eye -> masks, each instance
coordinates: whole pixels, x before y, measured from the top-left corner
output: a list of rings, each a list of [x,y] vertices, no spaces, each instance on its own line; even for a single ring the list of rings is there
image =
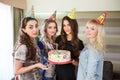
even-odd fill
[[[53,26],[48,26],[48,29],[51,29],[52,27]]]
[[[91,29],[94,30],[94,28]]]
[[[35,27],[38,28],[38,24],[36,24]]]
[[[63,25],[64,28],[66,25]]]
[[[29,25],[29,29],[33,29],[33,25]]]
[[[66,25],[70,27],[70,24],[68,24]]]
[[[90,27],[86,26],[86,30],[87,29]]]
[[[94,30],[94,26],[90,28],[92,29],[90,30]]]
[[[54,29],[57,29],[57,27],[54,27]]]

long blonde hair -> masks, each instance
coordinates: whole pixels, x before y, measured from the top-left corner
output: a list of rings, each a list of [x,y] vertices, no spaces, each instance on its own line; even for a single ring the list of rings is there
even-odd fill
[[[95,49],[97,51],[102,50],[105,54],[105,48],[104,37],[105,35],[104,26],[99,24],[100,23],[97,23],[95,19],[91,19],[93,20],[90,20],[86,23],[89,24],[93,24],[97,27],[98,31],[96,39],[94,43],[94,44],[91,45],[91,47]]]
[[[47,28],[50,23],[55,23],[56,27],[56,32],[57,34],[58,29],[56,21],[48,19],[47,18],[44,22],[44,24],[41,29],[40,32],[42,35],[40,36],[44,37],[45,41],[47,42],[51,41],[50,40],[47,33]],[[53,37],[52,35],[52,40],[55,41],[56,33]]]

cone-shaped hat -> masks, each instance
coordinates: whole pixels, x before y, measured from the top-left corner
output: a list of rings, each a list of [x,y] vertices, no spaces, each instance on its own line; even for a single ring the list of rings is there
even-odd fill
[[[54,12],[50,17],[49,19],[52,20],[56,20],[56,12],[58,11],[54,11]]]
[[[35,13],[34,6],[32,4],[31,13],[30,17],[35,18]]]
[[[71,19],[75,19],[76,17],[76,8],[75,8],[71,11],[73,12],[68,13],[68,15],[67,16]]]
[[[103,25],[105,20],[108,13],[108,11],[105,11],[102,15],[97,18],[96,20],[98,23]]]

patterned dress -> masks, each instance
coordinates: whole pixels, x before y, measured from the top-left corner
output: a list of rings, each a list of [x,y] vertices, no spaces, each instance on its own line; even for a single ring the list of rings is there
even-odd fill
[[[19,46],[18,44],[18,47],[14,54],[15,54],[15,58],[14,56],[15,60],[21,61],[23,63],[23,67],[26,67],[32,65],[36,63],[41,62],[41,59],[40,54],[41,56],[39,48],[36,46],[37,51],[36,54],[37,52],[36,59],[37,60],[33,61],[27,60],[26,58],[27,50],[28,52],[26,45],[23,44]],[[42,77],[40,72],[40,68],[36,68],[26,73],[22,74],[19,75],[19,80],[42,80]]]
[[[52,67],[52,69],[50,70],[43,70],[42,73],[43,80],[46,80],[46,78],[52,78],[53,80],[55,73],[55,65],[51,64],[47,61],[48,57],[48,53],[50,50],[54,50],[54,43],[50,43],[45,41],[44,38],[41,38],[40,40],[40,44],[41,42],[43,46],[41,49],[42,63],[47,66],[47,65],[51,65]],[[40,46],[40,45],[39,44],[39,46]]]

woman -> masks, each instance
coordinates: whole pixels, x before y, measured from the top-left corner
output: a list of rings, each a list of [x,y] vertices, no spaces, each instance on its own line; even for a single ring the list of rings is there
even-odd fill
[[[77,19],[72,19],[68,16],[65,16],[62,20],[62,27],[60,37],[59,35],[56,39],[56,43],[58,44],[58,49],[63,50],[67,50],[71,52],[71,56],[72,62],[68,64],[58,65],[56,65],[56,80],[76,80],[75,69],[76,66],[77,68],[78,61],[78,57],[80,52],[84,47],[83,43],[78,37],[78,24],[76,20]]]
[[[53,80],[55,75],[55,65],[51,64],[47,61],[48,56],[48,52],[51,50],[54,50],[55,48],[55,42],[56,34],[58,30],[56,21],[51,19],[46,19],[44,23],[44,25],[41,30],[41,35],[42,33],[41,37],[42,36],[40,39],[41,44],[42,42],[43,48],[42,50],[41,48],[42,52],[42,61],[44,65],[51,65],[52,69],[50,70],[44,70],[42,71],[43,75],[43,80]],[[40,43],[39,46],[41,45]]]
[[[35,38],[38,36],[38,21],[34,18],[29,17],[25,17],[22,21],[21,23],[20,30],[20,34],[18,40],[14,49],[16,50],[14,50],[15,58],[14,65],[15,71],[15,75],[20,75],[20,80],[42,80],[41,77],[40,69],[44,69],[47,70],[48,68],[42,64],[41,63],[40,59],[42,59],[38,56],[40,55],[40,51],[38,47],[37,46]]]
[[[85,31],[86,37],[88,40],[88,42],[86,46],[81,53],[79,57],[79,61],[80,59],[78,69],[77,80],[102,80],[103,66],[103,55],[105,51],[104,42],[104,29],[103,25],[98,23],[95,19],[93,19],[89,21],[88,22],[86,25],[86,29]]]

